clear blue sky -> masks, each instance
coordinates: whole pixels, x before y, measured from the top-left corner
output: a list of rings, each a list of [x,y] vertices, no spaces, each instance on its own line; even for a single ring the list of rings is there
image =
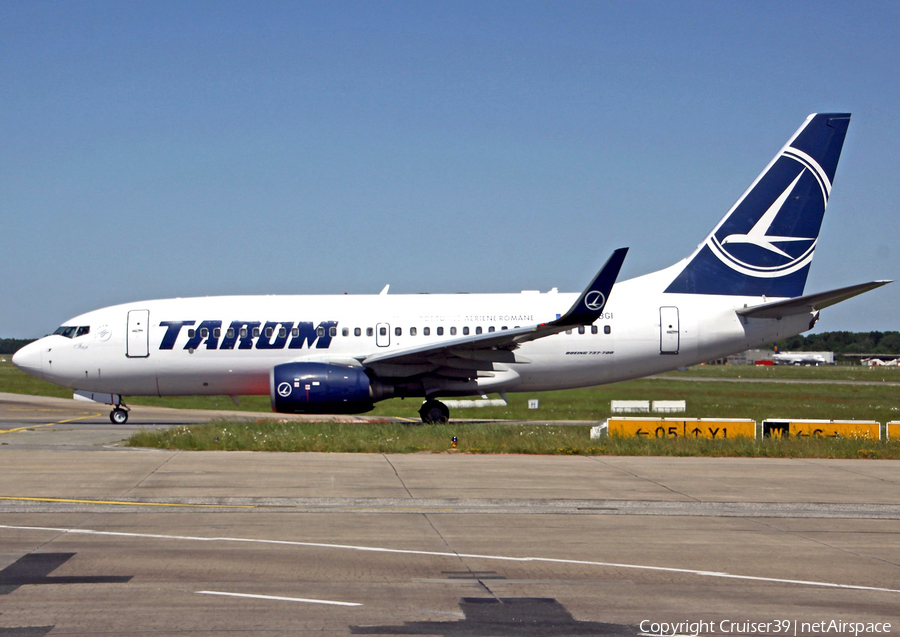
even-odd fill
[[[900,275],[900,149],[900,5],[896,2],[132,2],[0,1],[0,6],[0,255],[0,337],[40,337],[80,312],[120,302],[174,296],[264,293],[376,293],[389,282],[392,292],[509,292],[529,289],[579,291],[615,247],[631,246],[622,276],[635,276],[669,265],[691,252],[810,112],[849,111],[853,116],[806,292]],[[900,330],[900,282],[823,312],[818,330]]]

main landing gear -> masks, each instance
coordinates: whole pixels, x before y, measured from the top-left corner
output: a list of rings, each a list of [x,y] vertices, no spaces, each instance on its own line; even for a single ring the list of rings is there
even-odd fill
[[[449,420],[449,408],[443,403],[434,399],[428,399],[419,410],[419,414],[424,424],[446,424]]]
[[[117,424],[121,425],[126,423],[128,419],[128,414],[129,408],[123,403],[119,403],[114,408],[109,415],[110,420],[113,424]]]

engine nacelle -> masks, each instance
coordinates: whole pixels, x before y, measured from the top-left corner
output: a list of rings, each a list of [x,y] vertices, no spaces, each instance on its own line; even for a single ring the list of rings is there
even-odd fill
[[[273,410],[282,413],[346,414],[367,412],[373,408],[375,398],[372,383],[363,368],[349,365],[311,362],[295,362],[275,366],[270,375],[270,393]]]

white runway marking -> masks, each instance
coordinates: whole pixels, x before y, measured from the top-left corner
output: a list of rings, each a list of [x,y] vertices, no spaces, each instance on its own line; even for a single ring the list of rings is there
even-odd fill
[[[43,531],[63,533],[105,536],[205,542],[223,542],[291,546],[341,550],[441,557],[465,558],[498,561],[551,563],[663,572],[697,576],[826,588],[894,593],[900,593],[900,589],[896,589],[826,582],[764,577],[679,568],[568,559],[535,557],[520,557],[414,550],[282,540],[269,540],[248,538],[209,537],[135,533],[47,527],[0,525],[0,529]]]
[[[327,600],[264,595],[258,594],[247,594],[230,592],[212,591],[196,591],[197,594],[214,595],[269,600],[311,603],[342,606],[362,606],[362,603],[357,603]]]

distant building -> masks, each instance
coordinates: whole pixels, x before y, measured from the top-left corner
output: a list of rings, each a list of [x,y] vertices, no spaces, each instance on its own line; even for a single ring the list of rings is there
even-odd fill
[[[760,361],[772,361],[772,356],[776,353],[771,350],[757,349],[752,349],[727,357],[727,364],[732,365],[753,365]]]

